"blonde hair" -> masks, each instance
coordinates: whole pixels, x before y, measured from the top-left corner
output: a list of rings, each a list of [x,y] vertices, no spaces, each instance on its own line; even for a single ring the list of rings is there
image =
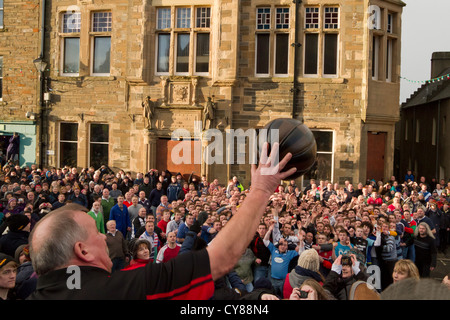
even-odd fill
[[[418,280],[420,279],[420,277],[418,269],[414,262],[408,259],[402,259],[397,261],[394,267],[393,272],[405,273],[407,274],[407,278],[412,278]]]
[[[317,292],[317,300],[330,300],[330,297],[320,283],[313,279],[307,279],[300,285],[299,289],[301,290],[304,286],[308,285],[309,286]]]
[[[426,228],[426,232],[428,236],[434,239],[435,239],[435,237],[431,230],[429,225],[425,222],[420,222],[416,229],[415,229],[414,233],[415,237],[418,237],[419,233],[419,228],[420,226],[424,226]]]

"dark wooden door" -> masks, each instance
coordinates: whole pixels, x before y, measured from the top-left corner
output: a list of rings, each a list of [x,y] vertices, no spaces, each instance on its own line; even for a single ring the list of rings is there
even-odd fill
[[[384,180],[385,158],[386,140],[387,132],[368,132],[367,158],[367,164],[366,177],[367,179]]]

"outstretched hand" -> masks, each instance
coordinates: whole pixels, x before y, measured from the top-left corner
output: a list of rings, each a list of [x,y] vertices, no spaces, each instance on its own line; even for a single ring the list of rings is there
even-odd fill
[[[266,141],[263,146],[258,167],[254,163],[251,168],[251,188],[260,190],[266,192],[270,196],[278,186],[280,182],[296,172],[297,169],[294,167],[285,172],[281,172],[292,157],[291,153],[286,154],[286,156],[278,162],[279,150],[279,143],[274,143],[269,156],[268,153],[268,144]]]

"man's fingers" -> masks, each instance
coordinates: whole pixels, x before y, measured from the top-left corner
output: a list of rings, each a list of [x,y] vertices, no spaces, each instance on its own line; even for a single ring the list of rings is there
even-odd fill
[[[264,142],[260,156],[260,163],[262,164],[266,164],[268,157],[267,152],[268,154],[268,142]]]
[[[283,159],[279,162],[279,170],[282,171],[286,165],[291,159],[292,157],[292,153],[287,153]]]
[[[291,168],[288,171],[284,172],[280,172],[280,180],[284,180],[291,175],[296,173],[297,172],[297,168],[295,167]]]

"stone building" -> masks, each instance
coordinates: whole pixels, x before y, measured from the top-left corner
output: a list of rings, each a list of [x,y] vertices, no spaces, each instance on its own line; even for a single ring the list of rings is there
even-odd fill
[[[16,1],[0,0],[0,155],[5,155],[9,139],[16,131],[20,136],[20,148],[18,161],[22,165],[30,165],[39,161],[40,129],[39,120],[40,107],[38,103],[40,94],[39,75],[33,62],[40,55],[40,13],[39,1]]]
[[[178,0],[139,1],[135,0],[61,0],[48,2],[45,16],[44,59],[48,64],[46,91],[51,95],[45,114],[46,134],[44,164],[51,166],[75,165],[79,167],[97,166],[106,162],[111,168],[143,173],[153,168],[175,172],[205,174],[210,179],[216,176],[223,184],[235,174],[247,186],[250,180],[249,147],[223,143],[230,130],[260,129],[272,119],[284,117],[301,119],[314,132],[318,145],[318,165],[303,178],[329,179],[342,184],[346,179],[356,183],[370,178],[383,179],[393,174],[394,129],[399,117],[399,84],[402,0],[334,0],[307,0],[294,2],[290,0],[194,0],[189,2]],[[222,134],[222,139],[217,135],[211,138],[202,131],[206,127]],[[206,154],[214,157],[216,162],[207,165],[201,160]],[[207,105],[213,117],[204,123]],[[180,142],[185,146],[180,154]],[[144,117],[152,114],[150,122]]]
[[[443,179],[448,182],[450,169],[450,141],[446,139],[450,128],[447,120],[450,116],[450,52],[433,52],[431,60],[430,80],[425,83],[402,104],[400,112],[401,120],[398,124],[398,158],[399,176],[403,178],[407,170],[411,170],[417,178],[423,175],[430,183],[434,178],[438,183]]]

